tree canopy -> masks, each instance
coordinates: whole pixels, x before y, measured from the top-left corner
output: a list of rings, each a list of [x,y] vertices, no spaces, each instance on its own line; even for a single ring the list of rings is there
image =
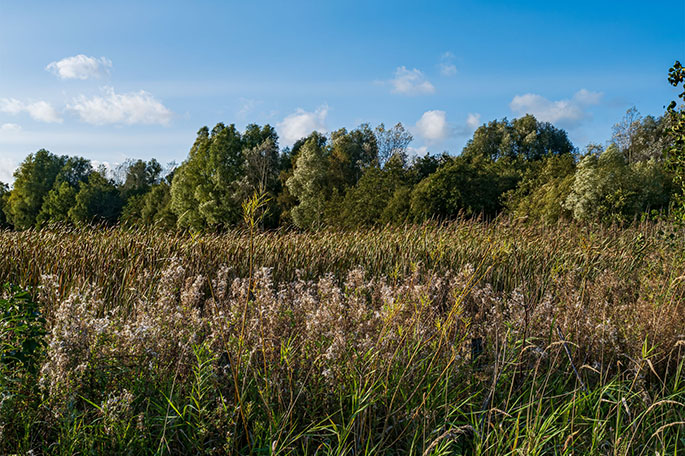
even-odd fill
[[[571,142],[564,130],[531,116],[490,121],[478,127],[460,154],[411,156],[409,146],[413,136],[399,123],[392,127],[362,125],[351,130],[343,128],[325,134],[314,132],[280,150],[276,130],[270,125],[248,124],[242,132],[233,124],[217,123],[211,130],[206,126],[199,129],[185,162],[166,170],[155,160],[126,160],[112,177],[106,169],[94,170],[89,160],[79,157],[57,156],[43,149],[29,155],[16,171],[13,188],[0,184],[0,225],[23,229],[52,223],[149,225],[164,229],[221,230],[242,224],[242,203],[258,193],[267,201],[261,224],[267,229],[287,225],[301,229],[315,229],[323,226],[350,228],[463,217],[494,217],[503,212],[553,223],[561,219],[590,220],[625,223],[639,217],[668,213],[674,201],[682,196],[685,183],[683,160],[683,110],[672,103],[663,117],[642,116],[632,107],[615,126],[608,146],[591,143],[582,154]],[[684,81],[679,63],[671,69],[671,80],[676,86]],[[685,208],[685,199],[678,200],[681,207]]]

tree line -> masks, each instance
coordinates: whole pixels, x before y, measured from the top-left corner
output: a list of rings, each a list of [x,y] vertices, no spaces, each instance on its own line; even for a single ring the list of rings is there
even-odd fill
[[[263,223],[265,228],[290,226],[307,229],[327,226],[345,228],[391,224],[419,223],[428,219],[448,219],[460,216],[493,217],[503,212],[554,223],[559,219],[626,223],[636,218],[673,213],[684,214],[685,162],[683,125],[684,111],[673,102],[662,117],[642,116],[632,107],[615,127],[607,146],[591,144],[582,152],[572,144],[565,131],[530,115],[511,120],[494,120],[478,127],[459,155],[440,154],[409,157],[408,148],[413,136],[399,123],[392,127],[362,125],[350,131],[343,128],[326,135],[316,132],[297,141],[292,147],[279,148],[277,134],[273,126],[249,124],[242,133],[234,124],[200,128],[184,163],[167,171],[156,161],[131,160],[119,167],[115,177],[104,168],[95,169],[90,161],[81,157],[57,156],[43,149],[29,155],[16,170],[13,189],[0,182],[0,225],[17,229],[45,226],[49,223],[151,225],[165,229],[222,230],[241,224],[243,202],[257,192],[267,200]],[[676,87],[683,82],[683,69],[677,61],[669,73],[669,82]]]

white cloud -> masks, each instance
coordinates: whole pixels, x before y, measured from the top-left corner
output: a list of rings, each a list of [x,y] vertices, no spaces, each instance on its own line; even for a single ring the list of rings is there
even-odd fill
[[[109,178],[115,178],[117,170],[120,164],[121,163],[112,163],[108,161],[101,161],[92,159],[91,164],[94,169],[98,171],[103,168],[105,172],[105,176]]]
[[[548,99],[538,94],[529,93],[515,96],[510,104],[511,110],[520,114],[533,114],[538,120],[555,123],[564,124],[568,126],[575,126],[590,116],[590,113],[586,110],[589,106],[599,104],[603,93],[597,92],[591,92],[585,89],[581,89],[570,99],[565,99],[554,101]]]
[[[469,113],[467,117],[466,123],[467,127],[473,130],[475,130],[480,124],[480,118],[482,116],[478,113]]]
[[[431,94],[435,92],[435,87],[427,80],[422,72],[415,68],[409,71],[404,65],[396,69],[394,79],[390,80],[390,84],[392,85],[392,92],[400,94],[409,95]]]
[[[298,108],[295,113],[290,114],[277,124],[278,131],[286,144],[291,144],[298,140],[311,134],[313,131],[326,132],[325,122],[328,112],[328,106],[323,105],[313,112],[308,112]]]
[[[31,118],[38,121],[49,123],[61,123],[62,121],[61,117],[51,104],[45,101],[40,101],[28,103],[12,98],[9,99],[5,98],[0,100],[0,111],[14,115],[24,112],[28,113]]]
[[[584,105],[594,105],[599,104],[603,94],[600,92],[592,92],[585,89],[581,89],[575,94],[573,99],[578,103]]]
[[[0,110],[6,113],[15,115],[21,113],[25,108],[25,104],[17,99],[9,99],[5,98],[0,100]]]
[[[96,96],[89,98],[83,95],[75,99],[67,108],[76,112],[82,121],[95,125],[116,124],[151,124],[168,125],[172,119],[173,113],[149,93],[144,91],[116,94],[113,88],[105,88],[105,96]]]
[[[68,57],[58,61],[52,62],[46,66],[46,70],[50,71],[62,79],[76,79],[85,80],[90,78],[99,77],[107,73],[112,66],[112,62],[105,57],[97,58],[79,54],[79,55]]]
[[[14,179],[13,174],[18,165],[16,161],[11,158],[7,157],[0,157],[0,182],[7,184],[11,184]]]
[[[407,148],[407,152],[408,156],[412,157],[415,156],[425,156],[428,150],[427,146],[423,145],[424,146],[416,147],[411,147],[411,146]]]
[[[17,124],[13,123],[7,123],[0,125],[0,132],[8,132],[10,133],[17,132],[21,131],[21,126]]]
[[[450,133],[450,129],[447,122],[445,111],[437,110],[432,110],[424,113],[416,124],[416,131],[421,137],[430,142],[440,141],[448,137]]]
[[[26,105],[25,109],[33,119],[44,122],[51,123],[61,123],[62,120],[56,110],[48,103],[44,101],[40,101]]]

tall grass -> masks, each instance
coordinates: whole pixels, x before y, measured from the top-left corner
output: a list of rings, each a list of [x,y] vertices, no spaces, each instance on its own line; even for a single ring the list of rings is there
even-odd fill
[[[0,452],[60,454],[419,454],[676,454],[685,448],[685,241],[683,230],[664,224],[643,223],[626,228],[580,225],[541,226],[504,218],[490,223],[471,221],[353,232],[269,232],[245,231],[197,235],[125,229],[95,230],[54,227],[38,231],[0,232],[0,279],[31,289],[46,321],[45,349],[36,372],[16,375],[23,367],[8,366],[17,382],[4,382],[0,410]],[[0,340],[10,340],[8,328]]]

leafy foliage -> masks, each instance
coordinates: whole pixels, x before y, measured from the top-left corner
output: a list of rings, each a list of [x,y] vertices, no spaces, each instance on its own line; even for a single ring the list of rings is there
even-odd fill
[[[629,163],[645,161],[652,159],[659,161],[664,159],[664,154],[670,145],[670,139],[667,133],[670,121],[669,115],[659,117],[647,116],[642,118],[636,108],[632,107],[626,113],[623,119],[613,127],[612,141],[619,149]]]
[[[119,192],[114,183],[109,180],[100,172],[94,172],[89,175],[87,182],[83,183],[75,197],[75,204],[69,211],[69,217],[72,222],[77,225],[92,224],[112,224],[116,222],[120,214],[122,206],[122,201]]]
[[[66,162],[66,158],[54,155],[42,148],[34,154],[30,154],[21,164],[14,174],[15,180],[12,191],[7,199],[3,209],[8,221],[17,229],[26,229],[35,225],[45,197],[51,189],[60,171]]]
[[[531,165],[525,170],[521,181],[515,189],[508,192],[505,196],[507,209],[516,216],[529,217],[548,223],[553,223],[560,219],[570,219],[572,215],[566,208],[564,204],[571,191],[575,176],[576,168],[575,157],[569,154],[555,156],[549,156]]]
[[[644,211],[664,209],[668,207],[671,191],[671,178],[656,161],[640,162],[629,164],[625,156],[612,144],[598,156],[592,154],[586,156],[579,162],[570,193],[564,206],[573,213],[574,218],[585,221],[594,220],[625,222],[634,218]]]
[[[50,224],[122,223],[128,226],[150,225],[165,229],[200,231],[223,231],[242,224],[241,207],[255,193],[266,195],[268,201],[262,224],[263,229],[287,226],[308,229],[330,226],[348,229],[389,224],[417,223],[430,219],[454,219],[457,215],[495,217],[503,211],[552,223],[560,218],[624,223],[636,217],[665,216],[674,197],[681,193],[677,178],[676,152],[668,152],[673,166],[667,171],[663,151],[677,143],[670,135],[676,114],[642,118],[633,107],[614,128],[612,143],[626,163],[608,153],[599,145],[588,145],[586,158],[579,164],[577,150],[570,142],[565,131],[527,115],[522,118],[495,120],[479,127],[458,157],[446,154],[409,157],[407,150],[413,136],[399,123],[388,129],[382,124],[372,129],[365,123],[353,130],[339,129],[327,135],[315,132],[280,151],[274,127],[249,124],[242,133],[234,125],[216,124],[214,128],[201,127],[186,160],[165,177],[158,161],[128,160],[118,167],[113,180],[103,168],[96,177],[89,161],[79,157],[57,157],[44,150],[29,156],[17,172],[16,187],[2,196],[3,224],[19,229]]]
[[[4,211],[4,208],[7,204],[7,200],[10,194],[8,185],[0,181],[0,228],[3,228],[9,225],[7,218]]]
[[[529,114],[510,122],[506,118],[501,121],[496,120],[480,126],[474,133],[473,138],[469,140],[461,155],[468,158],[481,157],[495,161],[501,158],[531,160],[537,160],[551,154],[558,155],[573,153],[574,148],[564,130],[558,129],[549,123],[537,121],[534,116]]]
[[[678,106],[676,102],[672,100],[667,109],[667,113],[670,119],[671,123],[670,127],[668,131],[672,144],[669,149],[669,161],[674,173],[674,182],[680,187],[679,200],[680,204],[679,211],[685,220],[685,105]],[[672,86],[677,87],[682,84],[683,91],[677,96],[685,103],[685,71],[679,61],[676,61],[669,71],[668,81]]]
[[[0,374],[4,384],[7,379],[5,375],[13,375],[14,371],[22,371],[32,374],[37,372],[42,352],[46,345],[44,337],[47,333],[45,327],[46,322],[39,310],[39,306],[34,300],[30,293],[10,284],[4,284],[1,291],[5,297],[0,298]]]
[[[307,228],[321,225],[324,206],[329,193],[329,184],[327,177],[328,156],[325,147],[317,136],[309,138],[300,148],[292,176],[286,182],[289,191],[298,201],[298,205],[291,210],[292,221],[300,228]]]
[[[514,187],[518,177],[511,172],[511,167],[505,164],[508,160],[502,160],[495,162],[489,159],[478,157],[469,160],[463,157],[457,157],[438,168],[436,172],[420,182],[413,191],[411,199],[411,215],[414,220],[421,221],[435,217],[445,219],[455,218],[460,214],[471,216],[485,215],[491,217],[497,214],[502,206],[500,199],[503,194]]]

